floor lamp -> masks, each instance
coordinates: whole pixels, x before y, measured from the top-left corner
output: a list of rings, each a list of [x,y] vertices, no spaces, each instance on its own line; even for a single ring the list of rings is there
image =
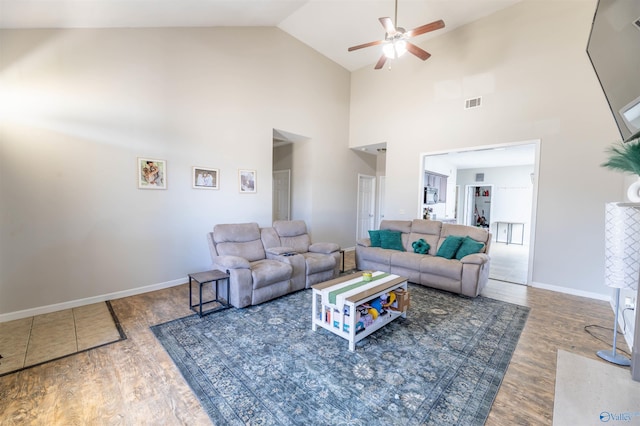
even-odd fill
[[[607,203],[606,208],[605,239],[605,285],[615,288],[613,344],[612,350],[601,350],[596,353],[599,357],[617,365],[627,366],[631,364],[630,359],[616,352],[620,290],[621,288],[637,290],[640,273],[640,212],[637,208],[640,204],[634,203]]]

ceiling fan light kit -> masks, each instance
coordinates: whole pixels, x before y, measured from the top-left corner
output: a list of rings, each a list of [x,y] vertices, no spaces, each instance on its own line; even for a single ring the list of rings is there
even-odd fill
[[[407,39],[445,27],[443,20],[435,21],[407,31],[404,28],[396,26],[390,17],[381,17],[379,20],[386,32],[384,40],[375,41],[354,46],[348,48],[349,52],[367,47],[378,45],[382,45],[383,53],[373,69],[381,69],[384,65],[387,59],[391,59],[398,58],[408,51],[424,61],[432,55],[414,44],[410,43]],[[395,23],[397,23],[397,0],[395,2]]]
[[[383,45],[383,52],[386,57],[390,59],[398,58],[407,52],[406,41],[402,40],[390,42]]]

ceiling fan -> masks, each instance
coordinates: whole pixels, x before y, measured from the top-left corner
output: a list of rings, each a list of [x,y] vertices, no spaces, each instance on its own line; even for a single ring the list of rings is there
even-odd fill
[[[394,22],[397,23],[398,0],[395,0],[395,18],[393,22],[389,17],[382,17],[378,19],[386,31],[384,40],[380,40],[350,47],[348,49],[349,52],[363,48],[383,44],[383,54],[375,65],[374,69],[381,69],[384,65],[387,59],[391,59],[399,57],[408,51],[424,61],[432,55],[409,41],[410,38],[429,32],[443,28],[445,25],[443,20],[435,21],[418,27],[408,31],[401,27],[395,27]]]

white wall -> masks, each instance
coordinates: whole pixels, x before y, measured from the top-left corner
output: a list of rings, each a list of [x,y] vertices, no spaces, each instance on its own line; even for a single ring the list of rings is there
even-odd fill
[[[357,172],[372,172],[369,165],[348,149],[349,74],[346,70],[275,28],[44,30],[0,30],[0,252],[0,321],[29,310],[185,282],[186,273],[209,269],[210,259],[205,234],[216,224],[254,221],[265,227],[271,223],[272,135],[274,127],[310,138],[293,154],[298,174],[293,177],[306,205],[294,212],[297,218],[307,220],[315,239],[354,246]],[[136,157],[166,159],[168,190],[141,190],[136,187]],[[191,186],[191,168],[196,165],[220,168],[220,191],[195,190]],[[257,194],[238,194],[238,172],[238,168],[257,170]]]
[[[525,1],[454,31],[424,42],[415,41],[433,55],[426,63],[409,56],[393,63],[391,71],[375,71],[370,66],[354,72],[351,78],[350,147],[387,141],[387,218],[410,219],[418,209],[417,198],[420,168],[420,153],[541,139],[535,256],[532,270],[534,283],[580,294],[609,296],[609,290],[603,285],[604,263],[604,203],[623,199],[623,176],[599,167],[606,157],[605,148],[620,137],[585,50],[596,1]],[[464,111],[464,100],[482,95],[482,107]],[[402,106],[395,108],[381,108],[380,99],[387,105]]]

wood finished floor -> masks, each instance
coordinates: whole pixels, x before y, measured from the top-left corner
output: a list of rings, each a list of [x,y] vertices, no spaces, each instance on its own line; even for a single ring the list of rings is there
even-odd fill
[[[0,424],[5,425],[154,425],[211,424],[198,401],[163,348],[151,333],[149,326],[192,314],[187,305],[188,289],[186,284],[167,289],[111,301],[128,339],[124,341],[88,351],[0,378]],[[557,350],[561,349],[597,360],[596,351],[610,347],[588,335],[583,329],[585,325],[596,324],[613,327],[613,312],[607,303],[524,286],[491,281],[482,295],[531,307],[530,315],[487,421],[486,425],[552,425]],[[353,252],[347,252],[346,269],[354,267]]]

